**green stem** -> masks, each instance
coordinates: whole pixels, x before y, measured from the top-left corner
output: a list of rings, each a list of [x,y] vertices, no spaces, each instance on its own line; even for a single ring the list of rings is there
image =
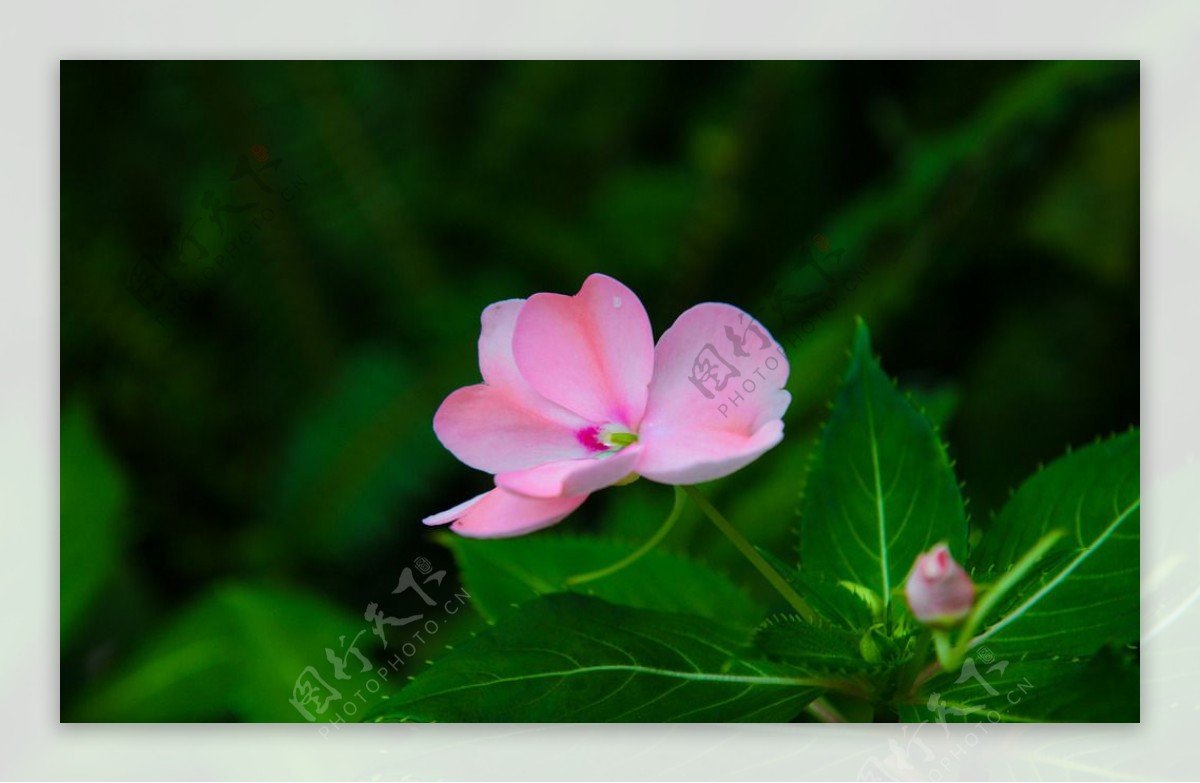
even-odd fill
[[[1053,530],[1045,535],[1010,569],[982,596],[966,619],[957,644],[944,658],[940,651],[938,657],[943,669],[947,671],[955,669],[961,664],[967,653],[976,643],[975,634],[979,627],[987,618],[1001,599],[1026,577],[1029,572],[1065,533],[1061,530]]]
[[[954,666],[950,663],[954,651],[952,650],[949,632],[942,630],[934,630],[932,633],[936,656],[943,669],[949,670]]]
[[[1042,537],[1022,558],[1018,563],[1000,578],[983,596],[967,619],[960,639],[964,644],[971,639],[980,625],[1000,600],[1027,575],[1030,570],[1065,533],[1061,530],[1053,530]]]
[[[846,723],[847,719],[826,699],[822,697],[815,700],[806,707],[808,712],[822,722],[831,723]]]
[[[768,581],[783,598],[805,619],[810,621],[814,618],[812,611],[804,600],[773,567],[769,564],[746,538],[693,486],[686,486],[682,489],[688,494],[700,509]]]
[[[915,654],[912,659],[905,667],[901,682],[906,683],[910,692],[921,673],[921,669],[928,659],[929,652],[932,642],[932,631],[924,630],[919,633]]]
[[[661,542],[670,531],[680,516],[687,497],[680,487],[675,487],[675,496],[673,508],[664,522],[651,538],[635,551],[618,561],[604,568],[595,571],[574,575],[565,579],[565,584],[570,586],[582,584],[604,578],[620,571],[637,561]]]

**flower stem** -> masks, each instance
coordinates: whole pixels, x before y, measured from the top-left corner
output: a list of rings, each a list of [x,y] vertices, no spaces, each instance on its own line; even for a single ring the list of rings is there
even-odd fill
[[[1046,534],[1006,573],[981,598],[965,622],[960,641],[964,653],[971,644],[971,640],[979,626],[988,616],[997,603],[1020,582],[1065,533],[1062,529],[1055,529]]]
[[[954,665],[952,662],[952,652],[950,636],[947,631],[939,629],[935,629],[932,633],[935,649],[937,659],[945,670],[950,670]]]
[[[848,721],[826,698],[818,698],[808,705],[807,711],[822,722],[831,723],[844,723]]]
[[[1024,556],[984,593],[964,622],[956,644],[950,646],[947,633],[939,640],[938,631],[934,632],[938,661],[943,671],[952,671],[960,666],[971,648],[983,640],[983,636],[975,637],[976,632],[1002,598],[1018,585],[1063,535],[1064,531],[1056,529],[1044,535]],[[923,681],[920,676],[917,681]]]
[[[693,486],[686,486],[682,488],[687,493],[700,509],[768,581],[783,598],[805,619],[810,621],[814,618],[812,611],[805,601],[788,583],[761,555],[747,539]]]
[[[675,487],[675,495],[673,508],[664,522],[651,538],[636,550],[620,560],[601,569],[569,577],[565,580],[565,584],[570,586],[582,584],[604,578],[620,571],[632,564],[654,548],[670,531],[680,516],[687,497],[680,487]]]
[[[916,682],[922,674],[922,668],[928,659],[930,648],[933,643],[932,633],[928,630],[923,630],[919,634],[915,653],[909,663],[905,666],[901,681],[908,684],[909,692],[913,691]]]

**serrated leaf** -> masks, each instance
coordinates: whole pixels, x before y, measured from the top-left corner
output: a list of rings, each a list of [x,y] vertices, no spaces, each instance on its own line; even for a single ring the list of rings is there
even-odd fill
[[[769,618],[755,634],[754,647],[768,659],[790,664],[809,673],[864,671],[874,668],[860,653],[858,636],[845,630],[824,626],[818,626],[795,615],[784,615]]]
[[[399,692],[373,719],[381,721],[419,720],[445,722],[641,722],[782,721],[792,718],[820,693],[812,680],[785,666],[748,657],[742,635],[700,618],[622,607],[592,597],[558,593],[535,600],[441,660]]]
[[[1000,658],[988,647],[985,656],[970,656],[960,670],[939,675],[923,687],[920,701],[900,707],[901,720],[911,722],[928,721],[949,723],[1054,722],[1136,722],[1139,718],[1139,671],[1131,655],[1105,650],[1093,659],[1021,660]]]
[[[972,560],[977,580],[1004,573],[1041,537],[1056,528],[1066,533],[1049,552],[1049,567],[988,619],[978,640],[1001,655],[1028,657],[1089,655],[1107,644],[1132,642],[1138,638],[1140,614],[1139,583],[1140,530],[1139,433],[1131,432],[1062,457],[1024,483],[989,528]]]
[[[569,591],[596,596],[612,602],[640,608],[697,615],[728,625],[750,628],[760,623],[765,611],[721,573],[683,557],[653,549],[635,562],[610,576],[576,585],[567,585],[568,577],[597,570],[621,560],[636,549],[632,545],[582,536],[544,535],[494,540],[477,540],[448,535],[442,539],[454,552],[474,606],[488,619],[495,620],[520,605],[541,595]]]
[[[965,560],[967,525],[959,487],[945,452],[929,422],[894,385],[871,354],[869,334],[865,324],[859,322],[849,368],[822,434],[806,485],[801,515],[801,547],[802,571],[836,582],[846,580],[871,590],[887,605],[894,603],[892,592],[901,586],[918,554],[939,542],[947,542],[956,559]]]
[[[759,552],[808,603],[821,619],[831,624],[857,631],[868,628],[874,623],[871,606],[844,583],[833,582],[824,577],[804,572],[788,565],[768,551],[759,548]]]
[[[911,401],[931,424],[936,428],[943,428],[954,416],[961,404],[961,390],[953,384],[942,384],[937,386],[917,385],[907,388],[907,393]]]

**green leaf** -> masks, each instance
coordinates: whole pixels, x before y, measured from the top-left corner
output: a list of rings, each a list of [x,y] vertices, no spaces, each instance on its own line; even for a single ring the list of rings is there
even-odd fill
[[[1089,655],[1108,643],[1129,643],[1139,638],[1140,600],[1139,576],[1140,532],[1139,436],[1136,431],[1088,447],[1059,459],[1026,481],[989,528],[971,562],[979,581],[1004,572],[1045,534],[1057,529],[1067,534],[1048,552],[1052,564],[987,619],[978,640],[1000,655],[1018,657]]]
[[[900,707],[901,720],[912,722],[925,720],[951,723],[1008,722],[1138,722],[1139,671],[1132,655],[1107,649],[1091,659],[1023,660],[998,658],[989,647],[986,656],[971,656],[959,671],[942,674],[925,685],[919,702]]]
[[[399,692],[374,718],[381,721],[495,722],[500,721],[547,722],[643,722],[782,721],[792,718],[820,693],[814,681],[781,664],[747,659],[742,636],[700,618],[622,607],[583,595],[555,594],[531,602],[483,634],[449,654]]]
[[[60,513],[61,543],[61,580],[60,629],[62,642],[65,646],[77,631],[79,622],[118,562],[122,529],[120,517],[127,493],[126,482],[118,467],[107,452],[85,408],[77,403],[64,412],[61,430],[61,509]]]
[[[833,625],[857,631],[873,625],[873,609],[855,586],[848,582],[837,583],[820,576],[801,571],[787,564],[766,550],[759,548],[760,553],[792,587],[796,589],[823,620]]]
[[[860,320],[848,371],[818,445],[807,482],[801,517],[801,555],[803,571],[835,582],[844,581],[858,584],[877,594],[886,606],[894,603],[893,591],[901,587],[917,555],[939,542],[947,542],[956,559],[965,560],[967,527],[962,499],[949,460],[930,423],[886,376],[872,355],[867,327]]]
[[[961,392],[959,388],[951,383],[934,386],[913,386],[906,389],[907,395],[920,412],[938,429],[944,428],[947,422],[954,416],[961,404]]]
[[[231,715],[246,721],[301,721],[305,720],[289,701],[296,681],[308,666],[316,667],[323,678],[338,685],[326,660],[325,647],[340,653],[339,637],[344,636],[347,644],[364,625],[359,618],[317,597],[233,583],[215,588],[178,615],[162,632],[150,639],[116,675],[85,697],[73,719],[84,721],[150,722],[228,719]],[[368,632],[358,639],[357,648],[369,656],[374,637]],[[346,671],[363,679],[355,658],[350,658]]]
[[[479,540],[447,535],[439,539],[455,553],[463,581],[472,597],[472,604],[488,620],[498,619],[521,604],[542,595],[568,591],[597,596],[611,602],[639,608],[696,615],[712,619],[727,625],[752,628],[761,621],[765,612],[723,574],[688,559],[655,549],[621,571],[600,579],[573,586],[566,585],[567,577],[600,569],[634,552],[635,546],[583,536],[541,535],[495,540]]]
[[[834,673],[864,671],[874,668],[872,664],[866,661],[860,651],[859,637],[849,631],[811,623],[796,615],[777,615],[767,620],[754,636],[754,647],[769,659],[787,663],[809,673]]]
[[[299,424],[282,462],[276,492],[271,495],[268,513],[275,537],[261,544],[265,547],[298,547],[319,558],[346,557],[361,551],[398,522],[405,499],[425,489],[433,476],[453,463],[437,445],[428,420],[432,412],[413,402],[417,394],[413,372],[387,355],[367,351],[350,359],[328,393]]]

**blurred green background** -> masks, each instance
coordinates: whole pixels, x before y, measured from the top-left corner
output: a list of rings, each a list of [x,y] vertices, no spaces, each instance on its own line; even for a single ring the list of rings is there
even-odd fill
[[[786,557],[795,547],[795,512],[809,450],[845,362],[855,313],[867,319],[885,368],[942,424],[978,531],[1020,479],[1067,449],[1139,422],[1139,70],[1136,62],[582,63],[63,63],[61,72],[61,707],[64,721],[301,720],[289,701],[296,678],[365,628],[357,646],[375,663],[384,657],[362,616],[370,601],[397,615],[411,596],[390,595],[402,571],[421,556],[447,572],[444,597],[458,585],[453,556],[419,520],[489,488],[491,478],[460,465],[435,441],[430,419],[449,391],[478,380],[475,349],[481,309],[492,301],[544,291],[573,293],[591,271],[613,274],[641,296],[658,335],[690,304],[715,299],[743,306],[773,330],[790,354],[792,403],[784,445],[707,492],[752,541]],[[599,493],[559,528],[640,543],[670,509],[671,490],[642,481]],[[663,545],[723,569],[765,601],[771,594],[730,547],[690,512]],[[377,699],[482,622],[470,611],[443,618],[437,636],[370,699]]]

